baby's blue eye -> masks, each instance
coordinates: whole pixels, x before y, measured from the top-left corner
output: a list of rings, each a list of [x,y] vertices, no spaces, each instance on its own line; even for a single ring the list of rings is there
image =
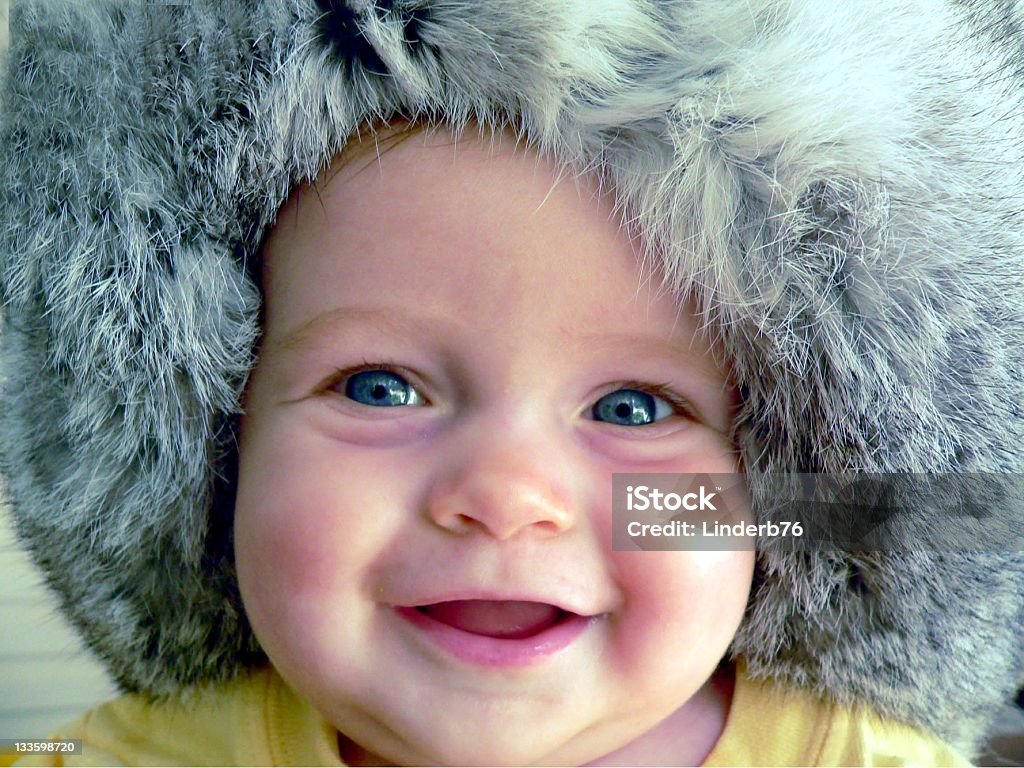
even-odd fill
[[[364,405],[384,407],[422,405],[422,399],[419,394],[402,376],[387,370],[368,370],[353,374],[347,380],[345,386],[345,396]]]
[[[672,406],[663,399],[637,389],[619,389],[599,399],[592,408],[592,415],[595,420],[625,426],[643,426],[665,417],[672,412]]]

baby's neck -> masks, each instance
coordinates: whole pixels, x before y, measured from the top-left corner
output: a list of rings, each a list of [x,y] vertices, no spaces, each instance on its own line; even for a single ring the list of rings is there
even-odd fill
[[[588,764],[592,766],[618,766],[635,765],[660,766],[701,765],[714,748],[724,730],[735,688],[735,671],[733,665],[723,665],[701,689],[682,706],[653,728],[626,745]]]
[[[735,688],[735,671],[733,665],[723,665],[693,697],[657,725],[626,745],[586,765],[593,766],[624,766],[633,765],[662,766],[701,765],[712,750],[724,730]],[[339,746],[344,764],[351,766],[381,766],[394,765],[371,753],[339,733]]]

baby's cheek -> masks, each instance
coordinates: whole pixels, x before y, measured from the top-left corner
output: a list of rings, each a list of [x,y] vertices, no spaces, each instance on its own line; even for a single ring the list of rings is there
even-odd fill
[[[352,574],[371,557],[379,545],[383,517],[375,506],[372,478],[381,475],[360,462],[352,450],[324,435],[299,414],[285,412],[264,414],[244,431],[240,459],[239,488],[235,522],[237,546],[250,547],[261,571],[290,596],[308,593],[330,594],[339,584],[351,583]]]
[[[659,674],[704,680],[725,652],[741,620],[752,580],[753,552],[726,552],[646,551],[616,553],[624,599],[621,610],[613,618],[613,647],[617,665],[623,670],[636,670],[656,681]]]
[[[333,669],[340,674],[339,660],[350,643],[345,635],[347,625],[342,606],[350,604],[344,591],[352,589],[350,568],[340,554],[345,552],[339,532],[326,515],[311,514],[317,507],[317,495],[305,495],[303,504],[291,501],[289,489],[279,486],[249,499],[249,507],[239,506],[236,516],[236,541],[239,582],[246,612],[258,639],[273,663],[291,684],[302,690],[315,690],[317,675],[322,669]]]
[[[240,485],[235,521],[236,553],[240,568],[247,562],[261,584],[271,584],[289,594],[329,588],[335,566],[331,561],[338,548],[339,526],[332,522],[324,494],[304,476],[300,467],[289,466],[286,461],[260,477],[257,482],[247,486],[244,477]]]
[[[298,446],[290,446],[285,435],[276,440],[248,440],[240,458],[240,481],[235,516],[235,545],[240,587],[247,613],[261,640],[265,642],[267,634],[301,626],[309,630],[326,618],[324,608],[351,577],[353,547],[345,545],[354,539],[344,520],[339,519],[339,505],[345,500],[337,496],[332,478]]]

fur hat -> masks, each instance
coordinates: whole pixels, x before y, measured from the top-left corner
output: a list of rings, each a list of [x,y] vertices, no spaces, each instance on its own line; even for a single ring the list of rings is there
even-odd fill
[[[292,186],[322,170],[361,124],[395,115],[450,123],[515,124],[535,147],[605,178],[679,291],[693,291],[730,357],[743,396],[735,433],[756,503],[766,502],[767,475],[774,472],[993,473],[983,495],[917,494],[910,515],[922,529],[965,504],[988,504],[1009,535],[1024,528],[1020,503],[999,496],[1000,480],[1024,469],[1024,36],[1013,3],[960,0],[214,0],[166,2],[15,0],[0,110],[0,289],[4,310],[0,461],[18,531],[89,644],[124,688],[162,695],[199,681],[224,678],[263,659],[238,597],[231,542],[235,436],[242,392],[258,338],[259,294],[253,271],[263,237]],[[748,613],[732,648],[753,675],[811,688],[927,727],[969,751],[1024,670],[1024,555],[1018,541],[998,552],[761,551]]]

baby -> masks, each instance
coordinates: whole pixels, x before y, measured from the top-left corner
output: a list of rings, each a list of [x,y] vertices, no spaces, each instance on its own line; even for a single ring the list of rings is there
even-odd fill
[[[26,0],[16,5],[1,94],[0,285],[5,324],[0,344],[0,464],[14,521],[70,616],[126,693],[55,734],[83,741],[82,750],[23,756],[24,764],[475,764],[962,765],[1021,678],[1024,559],[1013,473],[1024,470],[1024,304],[1018,278],[1024,271],[1024,105],[992,28],[1021,29],[1010,13],[925,0],[857,4],[790,0],[472,0],[283,0],[121,4]],[[750,495],[741,517],[772,523],[774,477],[931,473],[953,479],[976,473],[980,481],[939,493],[905,482],[898,497],[904,538],[850,552],[836,547],[788,548],[762,534],[726,546],[664,551],[616,546],[616,474],[736,476]],[[955,551],[936,534],[965,510],[982,510],[987,544],[968,538]]]
[[[753,552],[611,552],[612,472],[735,473],[738,459],[729,438],[733,393],[694,317],[638,268],[638,247],[619,228],[610,203],[591,179],[564,175],[506,135],[458,138],[443,130],[407,138],[369,162],[346,162],[323,183],[292,196],[264,248],[265,332],[247,393],[241,435],[235,546],[240,586],[249,620],[277,671],[343,732],[342,759],[405,764],[579,764],[603,757],[612,764],[699,764],[724,728],[730,689],[711,680],[743,617],[753,573]]]

